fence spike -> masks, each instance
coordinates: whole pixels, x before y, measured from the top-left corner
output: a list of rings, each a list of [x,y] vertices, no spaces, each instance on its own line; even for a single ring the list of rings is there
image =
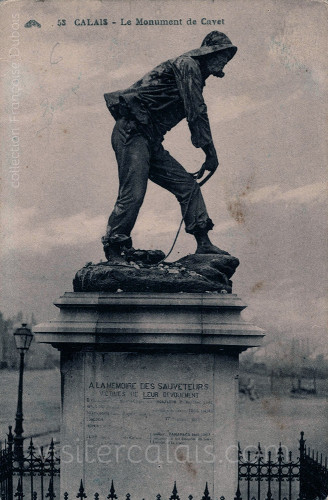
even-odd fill
[[[84,498],[87,498],[87,496],[85,492],[85,489],[84,488],[82,479],[81,478],[80,484],[79,491],[77,495],[76,494],[76,498],[79,498],[81,500]]]
[[[211,500],[211,498],[209,494],[208,485],[207,481],[206,484],[203,497],[202,496],[202,500]]]
[[[191,494],[188,496],[188,500],[193,500],[193,496]]]
[[[267,495],[266,500],[273,500],[273,498],[271,490],[271,486],[270,482],[269,482]]]
[[[48,450],[48,456],[52,467],[53,467],[54,461],[54,453],[55,455],[54,446],[54,442],[52,437]]]
[[[46,498],[50,498],[48,499],[53,500],[56,496],[54,492],[53,477],[51,477],[49,483],[48,492],[46,494]]]
[[[68,500],[68,492],[64,492],[64,500]]]
[[[114,486],[113,481],[112,479],[111,483],[110,492],[108,496],[107,495],[107,499],[108,499],[112,500],[117,499],[117,495],[116,495]]]
[[[157,494],[156,497],[157,500],[161,500],[161,495],[159,494]]]
[[[263,455],[260,442],[258,442],[257,451],[256,449],[255,456],[257,456],[257,460],[260,461]]]
[[[34,491],[33,494],[33,500],[37,500],[37,491]]]
[[[283,461],[284,457],[284,454],[282,448],[281,443],[280,441],[278,451],[277,453],[278,463],[281,465]]]
[[[7,434],[8,440],[8,446],[11,447],[13,445],[14,441],[14,437],[12,431],[12,426],[9,426],[9,433]]]
[[[126,500],[130,500],[131,496],[130,493],[127,493],[126,496]]]
[[[18,499],[18,500],[22,500],[25,495],[23,494],[23,490],[22,481],[20,477],[19,479],[16,491],[14,497]]]
[[[238,481],[238,485],[234,500],[242,500],[240,489],[239,484],[239,479]]]
[[[99,494],[97,491],[94,495],[94,500],[99,500]]]
[[[33,455],[33,451],[34,453],[35,449],[32,437],[31,436],[30,442],[28,448],[28,452],[30,457],[34,456]]]
[[[226,497],[222,496],[221,495],[220,500],[225,500],[225,498]]]
[[[172,494],[170,498],[170,500],[180,500],[180,498],[179,498],[177,489],[176,484],[176,480],[174,483],[173,491],[172,489]]]
[[[242,453],[241,447],[239,441],[238,443],[238,459],[239,463],[241,461],[243,456]]]
[[[304,462],[303,461],[307,453],[306,452],[306,441],[304,438],[304,431],[301,431],[301,436],[299,442],[299,458],[300,462]]]

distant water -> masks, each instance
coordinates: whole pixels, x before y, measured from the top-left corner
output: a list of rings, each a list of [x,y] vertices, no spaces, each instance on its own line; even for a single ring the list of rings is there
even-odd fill
[[[288,394],[275,396],[262,393],[259,399],[252,401],[244,395],[240,395],[239,412],[239,438],[242,448],[251,445],[256,446],[259,440],[265,446],[278,446],[280,441],[290,450],[297,451],[300,431],[304,430],[307,444],[322,453],[328,454],[328,403],[327,398],[310,396],[303,398],[292,398]],[[24,400],[23,404],[24,420],[24,436],[38,436],[35,440],[36,445],[48,445],[52,437],[59,442],[60,410],[60,373],[58,368],[50,370],[27,370],[24,375]],[[0,370],[0,440],[5,441],[9,423],[14,429],[17,400],[18,373],[16,371]]]
[[[60,373],[59,369],[54,369],[50,370],[26,370],[24,374],[23,407],[24,420],[23,424],[24,432],[24,436],[34,436],[40,434],[42,435],[36,440],[36,445],[48,444],[52,436],[57,441],[59,437],[60,407]],[[18,384],[18,371],[0,370],[0,440],[4,441],[8,432],[8,425],[15,426],[15,418],[17,402]]]

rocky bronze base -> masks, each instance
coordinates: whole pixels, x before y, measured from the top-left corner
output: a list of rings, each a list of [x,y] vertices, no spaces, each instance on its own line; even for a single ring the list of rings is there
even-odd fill
[[[108,261],[95,264],[89,263],[76,273],[73,283],[74,292],[93,292],[97,291],[112,292],[122,291],[127,292],[184,292],[195,293],[208,292],[231,293],[232,287],[231,278],[239,264],[239,260],[229,254],[216,254],[202,255],[196,254],[188,255],[173,263],[160,262],[164,255],[161,251],[156,251],[135,250],[135,254],[129,255],[125,262],[122,258],[122,263]]]

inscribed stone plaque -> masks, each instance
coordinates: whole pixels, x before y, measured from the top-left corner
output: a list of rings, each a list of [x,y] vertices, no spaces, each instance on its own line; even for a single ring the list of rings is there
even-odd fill
[[[128,477],[130,485],[134,483],[134,488],[142,488],[141,475],[151,484],[156,470],[157,485],[165,482],[167,492],[168,480],[173,484],[173,480],[184,478],[192,485],[197,484],[200,475],[201,487],[204,487],[204,477],[209,474],[213,467],[213,420],[214,416],[213,385],[213,356],[207,355],[155,354],[119,353],[93,354],[86,354],[85,365],[85,441],[86,461],[91,463],[87,469],[87,485],[94,483],[95,491],[103,483],[103,477],[122,479]]]

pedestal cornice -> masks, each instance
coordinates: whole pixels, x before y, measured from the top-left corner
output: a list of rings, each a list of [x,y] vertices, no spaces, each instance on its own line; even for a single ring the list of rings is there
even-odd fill
[[[196,293],[150,293],[128,292],[118,293],[96,292],[67,292],[54,303],[60,310],[58,318],[34,327],[36,338],[39,342],[48,343],[59,349],[91,349],[111,351],[150,351],[154,350],[196,352],[212,352],[224,349],[231,349],[242,351],[250,347],[259,346],[264,335],[263,330],[243,320],[241,313],[246,306],[236,294]]]

